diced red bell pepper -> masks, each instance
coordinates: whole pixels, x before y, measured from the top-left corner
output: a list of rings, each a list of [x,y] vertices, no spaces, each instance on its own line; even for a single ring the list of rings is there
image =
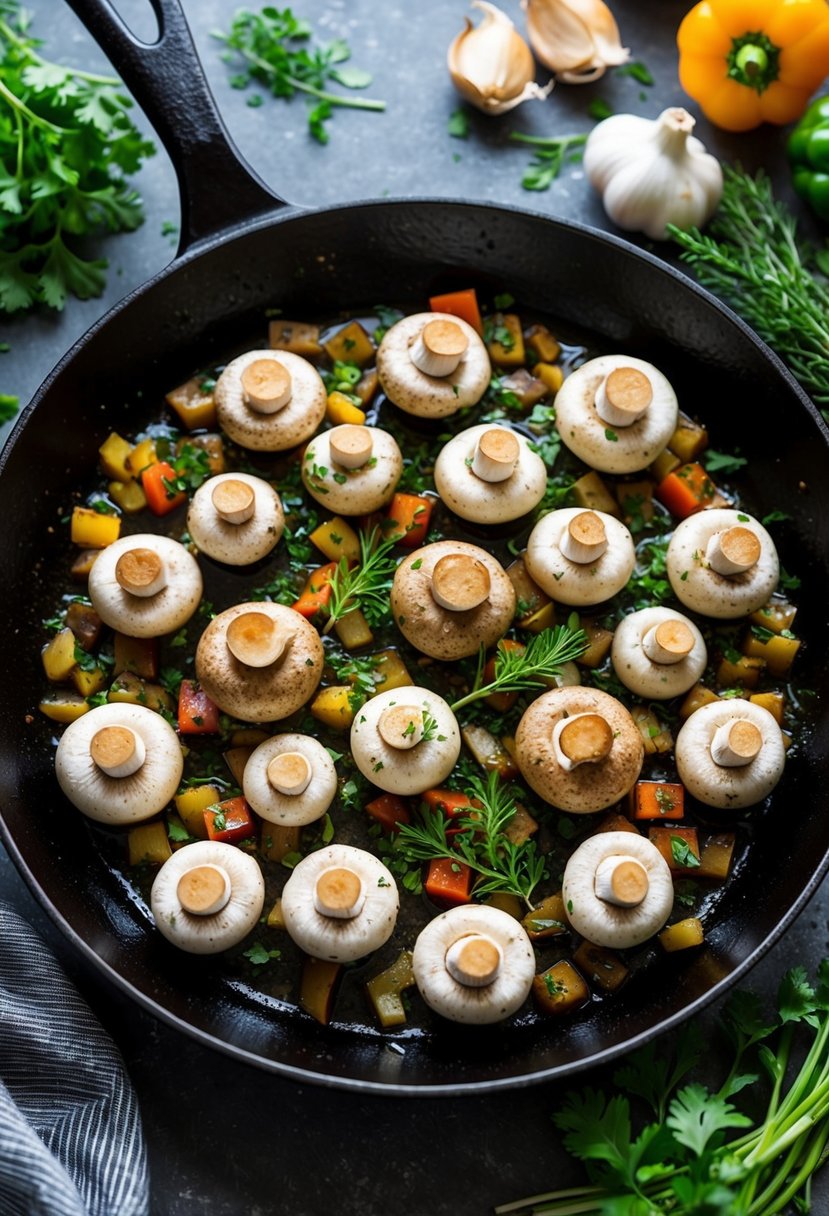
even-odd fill
[[[383,532],[384,538],[395,539],[398,544],[408,548],[416,548],[426,543],[433,505],[433,500],[427,497],[398,492],[392,498]]]
[[[322,608],[328,604],[331,594],[330,580],[338,565],[338,562],[331,562],[314,571],[308,580],[300,596],[291,606],[297,612],[309,619],[313,617]]]
[[[207,734],[218,733],[220,726],[219,718],[220,714],[219,708],[207,695],[194,680],[183,679],[180,686],[178,706],[178,729],[181,734]]]
[[[171,490],[170,486],[174,484],[177,474],[171,465],[166,461],[160,461],[147,467],[141,474],[141,482],[150,510],[158,516],[163,516],[177,508],[187,501],[187,494],[183,491]]]
[[[427,895],[435,902],[442,906],[451,907],[470,903],[473,873],[470,867],[465,863],[444,858],[438,858],[430,861],[424,888]]]
[[[389,833],[396,831],[401,823],[409,824],[410,820],[410,814],[402,798],[397,795],[386,793],[366,804],[365,810],[373,819],[380,823],[384,830]]]
[[[441,811],[451,819],[474,808],[475,804],[467,794],[449,789],[435,788],[423,792],[420,796],[431,812]]]
[[[696,462],[690,462],[671,473],[660,482],[656,489],[656,496],[671,513],[679,519],[683,519],[711,505],[717,493],[717,489],[703,466]]]
[[[431,311],[446,313],[461,318],[474,328],[479,335],[483,336],[483,327],[480,310],[475,289],[470,288],[453,292],[441,294],[430,298],[429,302]]]
[[[203,812],[205,826],[209,839],[226,843],[235,843],[256,834],[256,826],[251,808],[243,796],[238,796],[219,803]]]

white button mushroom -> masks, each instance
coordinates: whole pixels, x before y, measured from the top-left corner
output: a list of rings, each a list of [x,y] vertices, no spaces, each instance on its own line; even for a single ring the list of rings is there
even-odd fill
[[[94,608],[105,624],[121,633],[134,637],[156,637],[176,631],[186,623],[198,608],[203,590],[202,577],[197,562],[180,543],[167,537],[153,534],[137,534],[120,538],[100,552],[89,574],[89,595]]]
[[[393,933],[399,908],[398,890],[392,874],[374,855],[352,846],[333,844],[308,855],[295,866],[283,890],[281,907],[286,929],[293,941],[311,957],[343,963],[360,959],[382,946]]]
[[[732,619],[749,614],[767,603],[779,580],[779,562],[774,542],[764,527],[755,519],[744,512],[728,508],[710,508],[697,513],[679,523],[669,543],[666,560],[667,573],[674,592],[684,605],[707,616],[722,619]]]
[[[355,716],[351,730],[351,752],[357,767],[371,782],[383,790],[405,796],[420,793],[441,783],[449,774],[457,761],[460,750],[460,732],[454,715],[445,700],[433,692],[417,686],[386,691],[372,697]]]
[[[56,775],[63,793],[86,816],[101,823],[122,825],[135,823],[152,817],[168,804],[178,789],[183,769],[182,750],[174,730],[159,714],[144,706],[114,703],[94,708],[70,724],[60,739],[55,758]]]
[[[513,620],[516,602],[515,589],[499,562],[482,548],[461,541],[440,541],[425,546],[403,559],[396,569],[391,592],[391,610],[395,622],[410,643],[424,653],[438,659],[452,660],[476,653],[481,645],[490,646],[503,636]]]
[[[403,460],[398,444],[391,434],[379,428],[361,425],[344,424],[319,434],[307,448],[302,464],[302,480],[310,495],[328,509],[346,515],[368,514],[386,505],[391,499],[403,469]]]
[[[334,798],[337,788],[337,776],[333,761],[325,747],[312,737],[297,733],[287,733],[266,740],[255,749],[245,765],[243,777],[243,793],[251,807],[264,819],[281,825],[299,826],[316,821],[325,814]]]
[[[675,610],[658,607],[644,609],[624,617],[615,630],[611,652],[613,668],[623,684],[638,696],[653,700],[669,699],[688,691],[702,675],[707,663],[707,650],[701,633],[694,623]]]
[[[614,698],[599,690],[583,687],[563,687],[546,692],[530,704],[521,719],[515,737],[517,763],[525,780],[543,800],[560,809],[573,813],[592,813],[611,805],[627,794],[638,778],[644,756],[643,738],[626,708]]]
[[[528,440],[502,425],[482,424],[462,431],[443,446],[436,460],[434,474],[436,488],[445,505],[461,518],[484,524],[497,524],[514,520],[534,509],[544,496],[547,484],[546,466],[540,456],[533,451]]]
[[[524,1002],[530,991],[535,973],[535,955],[527,933],[515,918],[500,910],[484,905],[466,905],[444,912],[433,920],[421,931],[414,946],[412,966],[416,984],[425,1003],[445,1019],[466,1024],[489,1024],[509,1018]]]
[[[302,706],[314,692],[321,678],[324,659],[323,648],[317,631],[298,613],[282,605],[266,602],[254,602],[237,605],[217,615],[208,625],[198,643],[195,661],[196,675],[207,695],[225,712],[243,721],[262,722],[282,720]]]
[[[477,332],[465,321],[449,314],[427,312],[404,317],[387,331],[377,352],[377,370],[381,386],[390,400],[405,412],[427,418],[443,418],[478,402],[489,384],[491,369],[486,347]]]
[[[304,358],[283,350],[253,350],[232,360],[218,378],[214,393],[219,424],[232,440],[247,449],[277,452],[295,447],[312,436],[324,418],[327,398],[324,384],[317,370]]]
[[[710,703],[695,711],[682,727],[676,739],[675,756],[680,779],[694,797],[707,805],[723,809],[740,809],[761,802],[774,788],[782,775],[785,761],[785,749],[782,732],[772,714],[753,702],[741,699],[729,699]]]
[[[192,498],[187,517],[187,529],[199,550],[215,560],[234,566],[249,565],[267,556],[277,544],[284,530],[284,514],[279,496],[269,483],[258,477],[242,473],[219,474],[204,482]]]
[[[574,606],[590,606],[609,599],[625,586],[635,567],[635,548],[629,531],[622,523],[604,512],[571,508],[563,508],[546,514],[535,526],[529,536],[524,561],[529,574],[555,601]]]
[[[673,907],[674,891],[670,869],[658,849],[641,835],[628,832],[602,832],[590,837],[577,847],[568,860],[562,881],[562,895],[571,927],[589,942],[609,949],[624,949],[639,945],[657,933],[664,925]]]
[[[208,954],[226,950],[239,943],[257,925],[264,906],[265,888],[259,865],[254,857],[229,844],[213,841],[199,841],[180,848],[161,866],[151,889],[151,908],[157,928],[166,939],[183,951],[195,954]]]
[[[678,412],[677,398],[667,378],[650,363],[625,355],[606,355],[588,361],[569,375],[556,395],[556,424],[563,443],[594,469],[609,473],[630,473],[646,468],[666,446],[677,426]]]

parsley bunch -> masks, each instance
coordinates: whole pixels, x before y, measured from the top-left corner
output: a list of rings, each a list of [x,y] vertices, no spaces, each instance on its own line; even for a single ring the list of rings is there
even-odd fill
[[[155,149],[136,129],[127,114],[132,104],[117,78],[101,76],[48,62],[36,52],[41,43],[28,33],[28,15],[12,0],[0,0],[0,309],[10,313],[25,310],[39,303],[61,310],[69,293],[85,299],[102,294],[107,261],[85,257],[78,249],[78,239],[103,232],[132,231],[143,219],[141,200],[126,180]]]
[[[829,958],[819,965],[814,986],[801,966],[786,973],[779,987],[776,1014],[768,1020],[756,995],[738,991],[727,1004],[720,1022],[733,1052],[728,1075],[716,1092],[695,1081],[681,1085],[701,1058],[700,1032],[692,1027],[680,1035],[674,1052],[660,1056],[652,1044],[635,1053],[613,1078],[619,1092],[608,1095],[590,1088],[569,1095],[555,1118],[568,1151],[586,1164],[592,1185],[552,1192],[494,1209],[501,1216],[531,1212],[536,1216],[600,1213],[604,1216],[655,1216],[668,1212],[685,1216],[767,1216],[810,1209],[810,1179],[829,1155]],[[756,1120],[738,1110],[731,1099],[745,1089],[756,1103],[763,1088],[764,1113]],[[629,1094],[649,1106],[653,1118],[637,1129],[633,1124]]]

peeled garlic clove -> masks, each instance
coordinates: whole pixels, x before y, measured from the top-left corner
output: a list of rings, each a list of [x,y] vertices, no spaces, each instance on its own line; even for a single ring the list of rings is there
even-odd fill
[[[619,31],[610,9],[600,0],[522,0],[527,16],[529,40],[535,55],[565,83],[585,83],[598,79],[609,66],[617,66],[629,60],[630,51],[622,46]]]
[[[484,12],[484,18],[476,28],[467,17],[466,29],[453,40],[448,53],[448,66],[454,85],[464,98],[483,112],[494,115],[507,112],[526,100],[546,98],[553,86],[553,81],[543,88],[534,82],[535,65],[531,51],[506,14],[486,0],[472,0],[472,6]]]

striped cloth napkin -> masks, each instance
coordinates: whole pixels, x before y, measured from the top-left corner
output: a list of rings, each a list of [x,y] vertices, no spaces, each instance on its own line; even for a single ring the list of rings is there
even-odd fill
[[[0,902],[0,1212],[5,1216],[146,1216],[150,1208],[146,1155],[136,1098],[117,1049],[32,928],[9,906]]]

